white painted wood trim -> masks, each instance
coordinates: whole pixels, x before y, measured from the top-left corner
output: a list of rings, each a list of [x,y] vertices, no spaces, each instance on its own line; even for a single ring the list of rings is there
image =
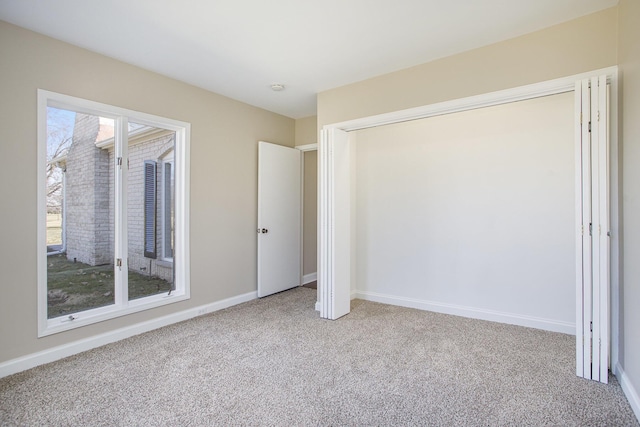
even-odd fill
[[[609,148],[608,96],[607,77],[601,74],[598,78],[599,106],[598,105],[599,159],[599,211],[600,223],[599,227],[600,267],[600,292],[599,296],[600,304],[600,340],[604,344],[600,346],[600,381],[608,384],[608,376],[610,365],[610,264],[610,187]]]
[[[582,123],[581,119],[582,113],[582,85],[581,81],[577,81],[575,85],[574,110],[576,113],[574,117],[575,158],[574,162],[575,166],[575,220],[576,230],[575,234],[576,284],[575,297],[576,307],[576,375],[580,377],[584,377],[584,348],[583,343],[584,335],[583,331],[582,310],[583,304],[582,297],[584,277],[583,262],[583,244],[584,236],[582,184],[583,180],[582,163]]]
[[[316,143],[312,144],[310,144],[297,146],[293,147],[303,152],[312,151],[317,151],[318,149],[318,144]]]
[[[633,411],[635,415],[640,423],[640,394],[638,390],[636,390],[631,381],[620,364],[615,364],[615,374],[619,381],[623,391],[628,400]]]
[[[549,319],[479,308],[439,302],[409,298],[364,291],[355,291],[354,296],[355,298],[398,306],[454,315],[481,320],[491,321],[557,332],[574,335],[577,327],[574,323],[565,322]]]
[[[323,129],[321,132],[321,137],[318,155],[318,169],[319,174],[318,181],[318,254],[317,266],[318,280],[319,310],[321,318],[328,318],[328,314],[329,294],[328,289],[329,285],[330,259],[328,256],[332,244],[330,240],[331,234],[328,219],[332,198],[328,191],[328,187],[332,186],[333,176],[328,170],[329,148],[327,144],[328,138],[328,131]]]
[[[594,71],[514,88],[478,95],[387,113],[325,125],[321,129],[337,128],[348,132],[363,129],[425,118],[497,105],[567,92],[573,91],[577,80],[588,78],[594,75],[606,75],[612,79],[617,79],[618,67],[614,66]]]
[[[0,363],[0,378],[10,375],[44,364],[52,362],[95,348],[156,329],[220,310],[239,304],[256,299],[258,293],[254,291],[212,303],[203,305],[122,328],[52,348]]]
[[[302,284],[304,285],[312,282],[317,280],[317,272],[313,272],[305,275],[303,275]]]

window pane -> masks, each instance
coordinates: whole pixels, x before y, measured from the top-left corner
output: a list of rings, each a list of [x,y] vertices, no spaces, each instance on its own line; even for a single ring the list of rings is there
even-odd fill
[[[167,257],[166,244],[172,242],[172,217],[167,219],[169,227],[165,227],[166,211],[173,212],[173,179],[171,173],[167,182],[166,175],[168,160],[172,162],[176,134],[163,129],[150,127],[137,123],[130,123],[128,153],[129,162],[127,195],[128,199],[127,225],[128,245],[128,278],[129,300],[140,298],[160,293],[168,293],[173,287],[173,264],[172,253]]]
[[[114,124],[112,119],[60,109],[47,107],[47,292],[48,306],[47,317],[52,318],[69,315],[90,309],[114,304],[113,227],[114,212],[112,155]]]

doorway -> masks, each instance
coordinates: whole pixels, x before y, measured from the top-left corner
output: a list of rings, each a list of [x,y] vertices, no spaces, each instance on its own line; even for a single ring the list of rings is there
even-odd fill
[[[392,113],[325,126],[322,130],[320,148],[320,208],[319,303],[322,318],[336,319],[349,312],[349,284],[354,282],[354,269],[352,265],[357,254],[353,231],[355,227],[351,219],[353,212],[354,156],[351,140],[354,131],[367,128],[474,109],[555,94],[576,91],[576,82],[594,75],[606,75],[611,83],[611,123],[616,123],[617,67],[528,86]],[[611,342],[611,363],[616,364],[618,351],[618,274],[619,242],[617,231],[618,224],[617,139],[616,128],[611,127],[610,151],[611,225],[610,229],[611,245]],[[586,122],[576,124],[576,135],[582,134]],[[452,308],[442,303],[439,311],[447,312]],[[410,306],[415,302],[406,298],[405,303]]]

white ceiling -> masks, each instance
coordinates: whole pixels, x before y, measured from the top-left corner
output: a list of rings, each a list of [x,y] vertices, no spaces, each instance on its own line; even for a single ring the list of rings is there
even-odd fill
[[[613,6],[617,0],[179,0],[0,0],[0,19],[105,55],[292,118],[311,116],[316,113],[316,93],[527,33]],[[269,88],[273,82],[286,85],[285,91],[275,92]]]

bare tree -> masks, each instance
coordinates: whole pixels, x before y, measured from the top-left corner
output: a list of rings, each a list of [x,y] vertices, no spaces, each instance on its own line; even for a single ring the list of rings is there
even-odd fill
[[[60,213],[62,208],[62,184],[63,173],[62,166],[65,163],[60,161],[71,145],[73,137],[73,122],[70,118],[74,116],[69,111],[48,107],[47,110],[47,164],[46,168],[47,196],[47,213]]]

